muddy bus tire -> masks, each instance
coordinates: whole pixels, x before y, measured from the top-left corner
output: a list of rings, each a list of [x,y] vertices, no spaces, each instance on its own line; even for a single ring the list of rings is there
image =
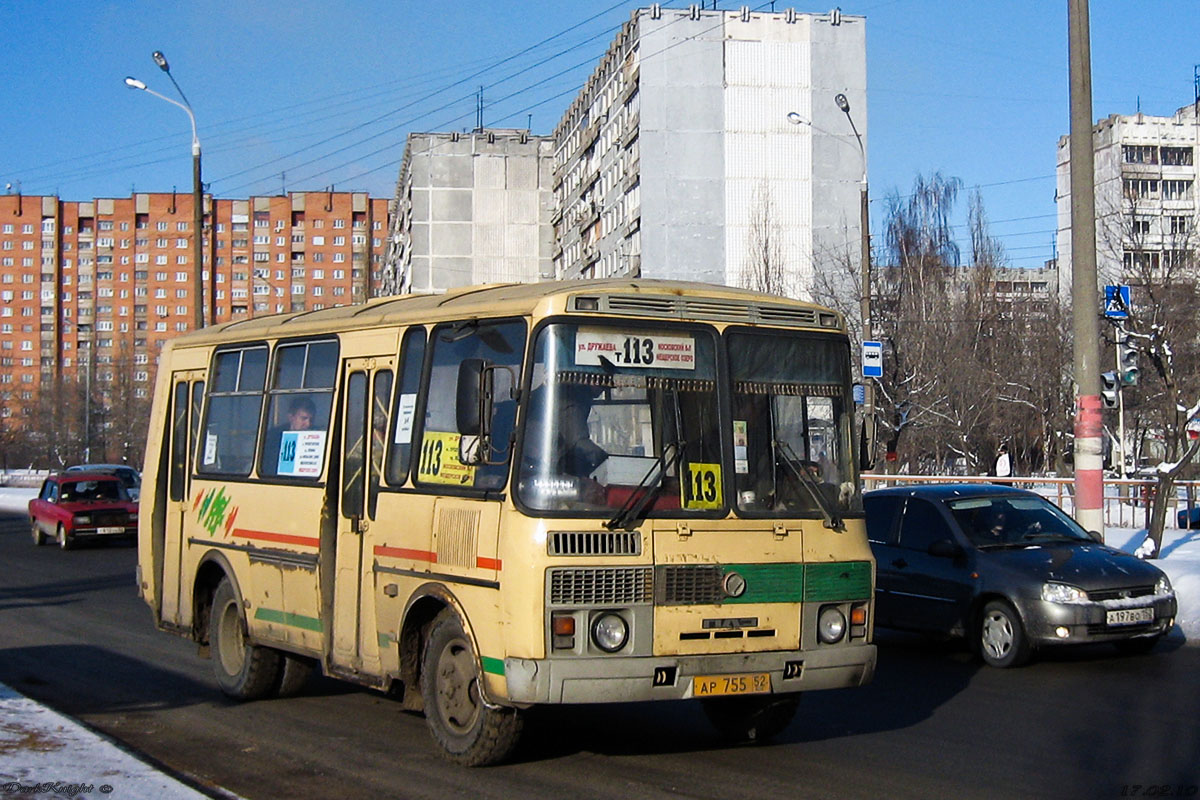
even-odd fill
[[[702,699],[701,703],[705,715],[722,738],[734,742],[744,742],[756,744],[766,743],[784,731],[792,721],[799,705],[800,693],[793,694]]]
[[[518,743],[523,727],[523,717],[518,710],[487,705],[482,698],[479,685],[482,678],[477,658],[458,618],[452,611],[445,610],[435,619],[429,631],[422,660],[421,685],[426,720],[432,735],[448,760],[466,766],[481,766],[499,763],[509,756]]]
[[[307,684],[314,669],[314,662],[310,659],[288,653],[280,652],[281,666],[278,684],[274,694],[280,697],[291,697],[300,693]]]
[[[214,594],[209,625],[209,633],[214,674],[221,691],[229,697],[240,700],[260,699],[272,693],[280,676],[281,656],[279,652],[270,648],[253,645],[248,640],[241,600],[229,579],[224,578]]]

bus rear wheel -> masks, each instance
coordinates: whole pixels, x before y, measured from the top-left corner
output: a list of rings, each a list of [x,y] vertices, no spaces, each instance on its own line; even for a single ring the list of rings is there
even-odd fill
[[[480,766],[498,763],[509,756],[518,743],[523,727],[523,717],[519,710],[488,705],[479,689],[482,678],[477,657],[457,615],[446,609],[434,621],[427,635],[421,670],[421,689],[427,723],[434,739],[450,761],[467,766]]]
[[[722,737],[732,742],[766,743],[784,731],[792,721],[799,705],[800,694],[707,698],[701,700],[702,708],[709,721]]]
[[[249,642],[240,598],[229,579],[224,578],[214,594],[210,615],[209,632],[215,678],[222,692],[233,699],[252,700],[267,696],[276,689],[281,667],[280,653],[270,648],[254,645]]]

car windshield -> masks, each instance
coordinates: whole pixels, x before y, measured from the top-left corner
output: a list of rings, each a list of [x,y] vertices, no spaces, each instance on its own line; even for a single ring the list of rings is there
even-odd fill
[[[1076,543],[1088,543],[1092,540],[1085,531],[1057,506],[1041,497],[1014,495],[1000,495],[987,497],[969,498],[949,501],[948,506],[963,532],[980,549],[1044,544],[1057,542]]]
[[[715,337],[711,331],[693,326],[665,325],[651,329],[629,326],[559,323],[542,328],[536,342],[518,480],[518,496],[526,507],[538,511],[566,511],[610,518],[611,526],[628,525],[643,515],[705,513],[724,508],[716,376]]]
[[[125,500],[126,496],[121,483],[115,480],[97,481],[93,480],[63,482],[59,499],[63,502],[84,502],[117,501]]]
[[[737,332],[727,335],[732,384],[734,468],[738,507],[740,511],[773,515],[822,514],[828,521],[862,508],[853,454],[852,407],[849,401],[848,346],[844,339],[826,335]]]

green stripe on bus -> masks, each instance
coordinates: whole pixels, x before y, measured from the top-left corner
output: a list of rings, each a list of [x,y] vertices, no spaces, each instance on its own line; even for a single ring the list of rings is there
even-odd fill
[[[482,656],[481,661],[484,672],[501,676],[505,676],[505,665],[504,660],[490,657]]]
[[[723,566],[723,575],[736,572],[746,580],[746,590],[741,596],[724,598],[721,602],[725,604],[766,603],[797,603],[803,601],[804,573],[804,565],[795,563],[781,563],[777,564],[731,564]]]
[[[323,632],[323,624],[319,619],[298,614],[260,607],[255,611],[255,619],[289,626],[317,632]]]
[[[853,600],[868,600],[871,596],[871,566],[869,562],[835,562],[805,564],[803,599],[807,602],[839,602]]]

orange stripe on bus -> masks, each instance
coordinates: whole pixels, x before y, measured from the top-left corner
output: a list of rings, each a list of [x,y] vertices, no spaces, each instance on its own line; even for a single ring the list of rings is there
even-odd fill
[[[414,560],[425,561],[432,563],[437,563],[437,554],[434,552],[414,549],[380,546],[374,546],[374,555]]]
[[[496,559],[481,557],[477,557],[477,565],[479,568],[490,569],[499,571],[501,567],[501,559]]]
[[[319,548],[320,542],[318,538],[298,536],[243,529],[236,529],[232,532],[235,537],[312,547]]]

